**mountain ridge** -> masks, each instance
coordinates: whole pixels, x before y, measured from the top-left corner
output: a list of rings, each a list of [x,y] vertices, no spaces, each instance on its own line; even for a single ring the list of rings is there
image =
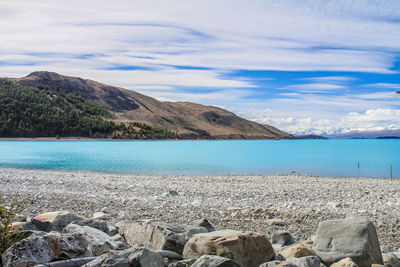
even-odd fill
[[[113,115],[110,119],[116,123],[137,122],[135,123],[144,124],[177,133],[181,138],[188,139],[294,139],[293,136],[269,125],[262,125],[239,117],[231,112],[215,106],[206,106],[199,104],[188,102],[162,102],[138,92],[122,88],[104,84],[91,80],[61,75],[57,73],[44,71],[38,71],[21,78],[7,78],[5,79],[21,86],[26,86],[43,90],[50,90],[53,92],[59,92],[65,95],[76,94],[80,97],[94,102],[107,109]]]

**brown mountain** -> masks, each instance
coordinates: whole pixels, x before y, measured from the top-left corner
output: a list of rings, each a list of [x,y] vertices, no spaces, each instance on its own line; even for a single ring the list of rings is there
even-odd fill
[[[134,91],[102,84],[91,80],[74,77],[70,77],[51,72],[47,72],[42,71],[32,73],[24,78],[7,79],[21,85],[27,85],[42,89],[50,88],[54,89],[58,89],[79,95],[85,98],[93,101],[107,108],[113,115],[112,120],[119,122],[123,122],[134,121],[176,132],[183,138],[240,139],[294,139],[293,136],[268,125],[264,125],[241,118],[226,110],[213,106],[208,106],[187,102],[162,102],[150,97]]]

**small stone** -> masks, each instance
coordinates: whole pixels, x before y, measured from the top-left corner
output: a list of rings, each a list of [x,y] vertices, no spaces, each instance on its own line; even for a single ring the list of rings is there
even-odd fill
[[[170,196],[177,196],[180,194],[178,192],[174,190],[170,190],[169,193]]]
[[[132,218],[132,216],[128,215],[130,214],[125,211],[120,211],[118,214],[118,219],[125,220],[131,220]]]
[[[285,226],[286,224],[286,223],[283,219],[279,219],[275,218],[273,219],[269,219],[265,222],[269,225],[274,226]]]
[[[106,213],[110,213],[111,211],[111,209],[107,207],[103,207],[101,210],[101,212]]]
[[[277,232],[273,233],[271,238],[272,244],[277,244],[283,246],[287,246],[295,243],[298,240],[293,235],[287,232],[279,231],[281,232]]]
[[[215,229],[211,224],[206,218],[202,218],[202,219],[197,220],[192,223],[192,225],[199,226],[206,228],[209,231],[207,232],[211,232],[215,231]]]
[[[400,266],[400,260],[395,255],[387,253],[383,253],[382,255],[383,261],[385,266],[391,267],[395,267]]]
[[[95,212],[92,217],[94,219],[100,220],[104,220],[108,219],[108,215],[106,213],[102,212]]]

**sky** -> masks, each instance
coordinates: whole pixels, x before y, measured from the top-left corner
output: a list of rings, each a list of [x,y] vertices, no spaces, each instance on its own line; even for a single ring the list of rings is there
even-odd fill
[[[0,77],[22,77],[39,70],[51,71],[70,76],[76,76],[137,91],[163,101],[188,101],[225,108],[247,119],[269,124],[294,134],[328,134],[352,131],[365,131],[389,129],[400,129],[400,94],[395,93],[400,87],[400,0],[354,0],[350,1],[320,0],[159,0],[91,0],[39,0],[33,1],[0,0]]]

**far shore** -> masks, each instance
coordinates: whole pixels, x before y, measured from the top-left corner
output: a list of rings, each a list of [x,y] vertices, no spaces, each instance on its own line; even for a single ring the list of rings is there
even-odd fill
[[[288,231],[297,235],[302,239],[308,238],[314,234],[320,221],[328,219],[342,218],[352,216],[365,216],[374,222],[382,245],[390,249],[397,249],[400,239],[398,233],[400,229],[400,178],[395,180],[367,178],[343,178],[319,177],[295,174],[279,175],[216,175],[212,176],[166,175],[143,175],[91,172],[66,171],[29,170],[0,168],[0,192],[6,201],[27,200],[26,208],[23,215],[32,216],[43,212],[59,210],[69,210],[88,217],[105,207],[111,210],[110,223],[117,223],[119,211],[127,211],[135,220],[148,219],[170,222],[187,223],[205,216],[217,229],[231,229],[256,231],[269,235],[277,231]],[[269,225],[267,221],[274,218],[284,220],[284,225]]]

